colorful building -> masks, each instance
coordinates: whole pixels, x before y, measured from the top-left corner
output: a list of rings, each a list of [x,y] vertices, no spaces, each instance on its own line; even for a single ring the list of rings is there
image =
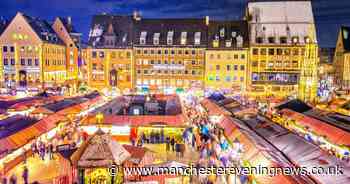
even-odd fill
[[[108,89],[115,88],[121,91],[129,91],[133,89],[133,65],[132,34],[133,16],[119,16],[102,14],[94,16],[92,22],[92,26],[89,35],[89,45],[86,49],[86,55],[84,59],[88,65],[88,83],[89,87],[100,89]]]
[[[212,21],[209,23],[208,36],[208,49],[206,50],[205,83],[206,88],[215,90],[219,89],[233,91],[238,91],[242,92],[246,90],[247,85],[249,50],[249,40],[248,25],[246,21]]]
[[[177,91],[182,91],[191,88],[204,88],[205,52],[207,45],[207,27],[210,19],[144,19],[135,15],[134,37],[133,46],[134,49],[135,85],[138,91],[146,91],[168,93],[173,93]]]
[[[316,97],[317,85],[317,76],[318,50],[314,19],[312,9],[311,1],[265,1],[255,0],[249,2],[246,13],[246,19],[248,20],[250,29],[250,75],[249,77],[250,91],[265,95],[288,96],[297,96],[303,100],[312,100]]]
[[[14,88],[18,86],[23,87],[46,87],[59,85],[64,83],[67,75],[66,68],[66,49],[64,44],[47,21],[25,15],[21,13],[17,13],[17,15],[13,18],[0,37],[0,43],[2,56],[3,74],[1,80],[3,86]]]
[[[64,18],[62,17],[57,17],[54,22],[52,26],[54,30],[57,34],[59,38],[63,41],[66,47],[66,72],[67,70],[66,82],[67,86],[75,91],[76,91],[78,83],[78,71],[79,73],[78,61],[80,60],[81,54],[80,50],[81,46],[80,41],[81,43],[81,36],[82,34],[76,31],[72,23],[72,21],[71,17]]]
[[[344,89],[349,89],[350,87],[350,74],[349,76],[350,70],[350,27],[341,26],[340,31],[339,31],[337,43],[335,53],[333,65],[334,65],[335,73],[335,81],[338,86]]]

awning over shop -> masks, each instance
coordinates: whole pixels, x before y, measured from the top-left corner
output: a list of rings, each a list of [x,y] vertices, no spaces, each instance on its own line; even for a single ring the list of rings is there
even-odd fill
[[[314,132],[320,136],[323,136],[328,140],[334,144],[341,145],[350,145],[350,133],[339,128],[333,126],[325,122],[319,120],[300,113],[288,109],[284,109],[280,111],[280,113],[289,119],[294,120],[299,125],[300,125],[305,128],[310,132]]]
[[[103,124],[110,124],[120,126],[156,126],[158,122],[160,126],[180,127],[185,125],[185,119],[181,113],[180,115],[168,116],[149,115],[145,116],[138,116],[116,115],[110,115],[104,116]],[[85,125],[97,124],[97,121],[96,116],[89,116],[82,121],[82,124]]]
[[[207,110],[209,115],[219,116],[222,115],[228,115],[228,116],[232,114],[223,108],[219,106],[210,100],[209,99],[205,99],[201,101],[201,105]]]

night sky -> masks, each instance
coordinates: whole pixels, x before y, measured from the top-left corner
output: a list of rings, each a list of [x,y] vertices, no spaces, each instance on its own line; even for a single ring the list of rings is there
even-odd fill
[[[178,18],[194,17],[199,18],[208,15],[212,18],[221,19],[238,19],[242,17],[244,10],[246,0],[0,0],[0,15],[8,19],[12,17],[19,11],[32,16],[39,17],[52,21],[57,16],[71,16],[74,24],[77,30],[83,33],[85,41],[88,33],[92,15],[99,14],[103,12],[117,14],[131,14],[135,10],[141,11],[143,17],[161,17]],[[339,25],[350,25],[350,0],[312,0],[313,4],[315,18],[317,25],[318,37],[321,47],[335,47]]]

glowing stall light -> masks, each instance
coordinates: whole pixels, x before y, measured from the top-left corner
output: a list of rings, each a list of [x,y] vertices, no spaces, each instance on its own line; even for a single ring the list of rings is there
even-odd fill
[[[130,135],[131,130],[130,126],[112,126],[111,129],[111,134],[114,135]]]
[[[98,129],[98,127],[96,126],[85,126],[80,128],[84,129],[82,130],[84,131],[90,135],[94,134]]]
[[[47,138],[50,139],[54,138],[54,137],[57,133],[57,127],[51,130],[47,133]]]

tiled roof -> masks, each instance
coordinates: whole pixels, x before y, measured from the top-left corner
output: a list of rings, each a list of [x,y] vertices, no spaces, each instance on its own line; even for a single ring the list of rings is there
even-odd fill
[[[246,21],[211,21],[209,25],[208,36],[208,48],[213,48],[213,42],[218,39],[219,46],[218,44],[218,48],[223,49],[231,49],[236,48],[240,45],[236,43],[239,43],[240,37],[242,40],[242,47],[248,47],[249,43],[249,39],[248,24]],[[226,45],[227,40],[228,41],[232,41],[230,46]]]
[[[133,18],[132,16],[128,16],[112,15],[102,14],[104,15],[97,15],[93,16],[91,27],[89,34],[89,40],[88,42],[90,46],[97,48],[103,48],[107,47],[105,43],[105,35],[107,32],[109,26],[112,25],[115,36],[113,47],[120,48],[127,47],[131,47],[132,45],[132,40]]]
[[[173,37],[172,35],[173,41],[172,46],[181,46],[181,38],[184,32],[186,32],[186,44],[183,46],[191,46],[195,45],[195,33],[200,31],[200,44],[196,46],[205,47],[207,46],[207,27],[205,23],[205,19],[143,19],[135,22],[134,35],[134,45],[141,45],[140,42],[141,33],[146,31],[146,41],[144,45],[148,46],[161,46],[168,45],[167,42],[168,35],[173,31]],[[159,35],[159,45],[154,45],[154,37]]]
[[[33,17],[26,15],[23,14],[23,16],[32,28],[41,39],[42,41],[54,44],[64,44],[62,40],[60,39],[56,33],[52,28],[50,23],[45,20],[39,19],[40,18]]]

